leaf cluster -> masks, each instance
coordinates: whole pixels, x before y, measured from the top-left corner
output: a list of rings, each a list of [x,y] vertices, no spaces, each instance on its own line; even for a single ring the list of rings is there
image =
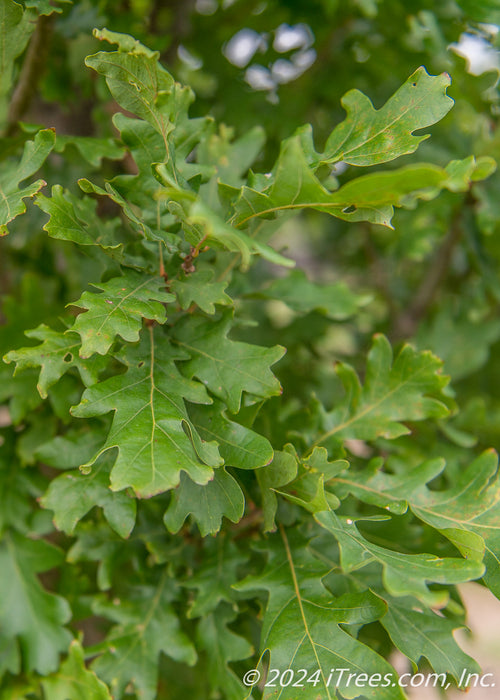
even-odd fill
[[[480,670],[453,637],[467,623],[457,585],[478,580],[499,598],[499,493],[496,420],[500,407],[491,387],[500,370],[494,347],[500,336],[495,310],[499,299],[495,156],[500,157],[500,140],[491,122],[496,87],[481,93],[462,66],[451,88],[449,73],[432,74],[413,60],[427,51],[439,64],[450,31],[447,20],[484,22],[489,3],[450,3],[447,12],[422,10],[409,18],[404,57],[414,45],[412,69],[377,106],[355,84],[371,83],[372,63],[359,83],[352,72],[336,118],[317,117],[284,135],[262,115],[262,125],[245,129],[254,93],[243,100],[247,114],[235,111],[235,129],[202,110],[211,97],[176,81],[153,21],[168,23],[158,3],[145,3],[152,22],[137,27],[138,38],[104,28],[76,36],[79,13],[89,21],[103,11],[119,30],[124,18],[107,3],[0,2],[0,113],[5,151],[0,162],[0,231],[6,260],[0,379],[0,698],[53,699],[298,698],[293,686],[244,688],[242,677],[247,669],[304,669],[315,681],[301,690],[301,700],[341,697],[405,698],[402,688],[329,686],[333,668],[397,678],[390,657],[398,649],[413,671],[430,669],[457,684],[463,669]],[[16,120],[16,93],[30,69],[30,50],[48,21],[54,26],[56,51],[49,56],[47,75],[37,77],[41,96],[62,103],[60,70],[91,50],[78,89],[93,96],[93,131],[68,135],[60,123],[43,128]],[[362,56],[364,46],[353,18],[360,12],[373,35],[395,3],[346,2],[338,35]],[[234,24],[241,2],[223,10],[218,37]],[[312,9],[333,26],[331,3],[317,2]],[[272,19],[285,26],[287,3],[278,3]],[[131,3],[126,18],[137,20],[141,3]],[[226,115],[234,95],[218,110]]]

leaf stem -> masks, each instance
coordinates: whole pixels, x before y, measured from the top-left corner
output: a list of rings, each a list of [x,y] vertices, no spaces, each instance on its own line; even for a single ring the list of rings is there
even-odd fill
[[[158,242],[159,250],[159,258],[160,262],[159,267],[159,273],[160,277],[165,278],[165,269],[164,264],[163,251],[162,242],[160,241]]]
[[[312,648],[316,661],[318,670],[320,669],[327,694],[328,700],[331,700],[331,696],[329,690],[323,671],[320,660],[318,657],[315,645],[310,632],[304,610],[299,586],[296,574],[292,555],[287,536],[283,526],[280,522],[279,527],[280,533],[283,541],[292,577],[294,589],[306,635]]]

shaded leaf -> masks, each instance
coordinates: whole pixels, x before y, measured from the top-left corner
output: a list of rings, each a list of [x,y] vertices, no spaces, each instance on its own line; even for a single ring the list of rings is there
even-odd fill
[[[125,562],[129,563],[134,556],[133,544],[130,540],[125,541],[113,531],[103,519],[81,522],[76,530],[73,543],[67,554],[67,562],[71,566],[79,562],[97,562],[97,568],[96,583],[99,591],[106,591],[112,588],[119,579],[119,572],[121,567]],[[96,600],[100,599],[97,595]]]
[[[23,199],[34,195],[46,184],[44,180],[38,180],[20,189],[20,183],[37,172],[53,148],[55,141],[55,133],[53,129],[46,129],[38,132],[33,140],[25,143],[23,155],[20,162],[17,166],[7,161],[3,163],[0,172],[0,236],[8,233],[7,224],[27,210]]]
[[[59,665],[59,654],[67,649],[71,636],[69,632],[63,625],[70,620],[71,614],[67,600],[48,592],[43,588],[36,574],[50,569],[62,563],[63,553],[43,540],[34,540],[14,532],[5,534],[0,546],[0,568],[2,572],[0,579],[0,636],[12,640],[17,639],[21,648],[23,668],[45,674],[55,671]]]
[[[64,9],[56,6],[59,5],[71,4],[71,0],[55,0],[55,5],[53,4],[54,0],[25,0],[24,4],[28,8],[36,9],[38,15],[49,15],[53,13],[60,14]]]
[[[143,700],[155,700],[157,689],[159,656],[162,652],[174,660],[192,665],[196,662],[196,652],[188,637],[181,629],[178,618],[172,605],[173,595],[165,573],[156,588],[149,586],[136,587],[128,592],[126,599],[112,602],[96,602],[94,609],[95,614],[102,615],[116,622],[104,642],[88,650],[92,654],[99,653],[98,657],[92,662],[91,669],[107,682],[111,689],[113,696],[122,696],[127,686],[131,684]]]
[[[46,441],[37,447],[35,454],[37,459],[58,470],[76,469],[84,460],[90,459],[102,442],[104,434],[105,425],[98,425],[96,421],[87,421],[87,425],[81,430],[70,430],[63,435],[58,435],[50,440]]]
[[[237,413],[240,407],[243,390],[252,395],[265,398],[279,394],[281,390],[280,384],[270,370],[270,366],[279,360],[285,352],[284,348],[278,346],[267,348],[231,340],[227,336],[232,323],[232,314],[227,314],[219,321],[214,323],[201,318],[184,319],[175,327],[175,336],[179,346],[190,354],[192,359],[184,365],[185,371],[191,376],[195,376],[203,382],[212,393],[226,403],[231,412]]]
[[[242,178],[254,162],[262,148],[266,139],[265,131],[260,125],[251,129],[235,141],[232,141],[233,130],[221,125],[218,133],[212,134],[201,142],[198,152],[198,160],[203,163],[216,165],[217,177],[218,181],[232,185],[239,185]]]
[[[60,185],[55,185],[52,189],[51,198],[39,194],[34,202],[41,210],[50,215],[50,219],[43,227],[52,238],[69,241],[82,245],[98,245],[103,248],[118,248],[121,244],[117,239],[116,230],[119,220],[115,219],[106,222],[96,214],[97,202],[89,197],[79,198],[68,191],[64,191]]]
[[[198,234],[199,240],[203,236],[209,244],[218,244],[227,250],[241,254],[242,260],[242,268],[246,269],[249,265],[251,254],[258,254],[266,260],[274,264],[286,267],[294,267],[295,261],[285,257],[266,244],[259,241],[226,222],[217,213],[212,210],[200,199],[196,199],[190,208],[189,213],[185,220],[186,224],[196,228],[203,233]]]
[[[306,313],[316,310],[335,320],[342,320],[353,316],[359,308],[367,303],[371,297],[367,295],[358,295],[353,292],[342,282],[328,285],[311,282],[302,270],[294,270],[286,276],[275,280],[268,286],[258,292],[258,296],[268,299],[278,299],[295,311]]]
[[[446,372],[452,376],[454,381],[470,375],[482,367],[487,361],[490,354],[490,347],[500,339],[500,321],[496,318],[475,320],[463,315],[457,317],[447,305],[443,305],[430,324],[422,324],[417,336],[419,346],[430,349],[438,355],[443,361]]]
[[[188,579],[182,583],[183,587],[196,590],[196,595],[186,615],[190,618],[204,617],[214,612],[222,601],[234,606],[235,593],[231,586],[238,581],[238,571],[247,560],[247,556],[241,553],[235,543],[222,532],[216,539],[208,538],[203,541],[203,560],[199,568],[190,575]]]
[[[228,282],[213,282],[213,272],[208,270],[200,270],[188,276],[184,275],[180,280],[175,279],[171,281],[169,287],[177,296],[182,309],[188,309],[193,302],[206,313],[211,314],[215,314],[215,304],[228,305],[232,305],[233,301],[224,291]]]
[[[133,200],[134,195],[140,189],[138,179],[130,176],[124,176],[128,189],[124,196],[120,192],[115,185],[118,178],[113,178],[113,184],[106,182],[104,188],[98,186],[91,182],[86,178],[82,178],[77,182],[82,192],[95,194],[108,197],[121,208],[124,214],[130,222],[131,226],[140,236],[144,236],[147,240],[162,241],[169,240],[169,234],[164,231],[157,230],[158,216],[157,212],[159,205],[158,201],[153,200],[156,195],[157,186],[153,191],[141,192],[142,199],[146,193],[150,206],[152,205],[155,217],[155,226],[152,227],[145,222],[146,213],[137,210],[137,206]],[[121,184],[123,189],[124,182],[122,178]]]
[[[233,522],[238,522],[243,515],[245,504],[243,493],[237,481],[221,467],[215,470],[212,480],[203,485],[198,485],[193,482],[186,475],[181,475],[181,482],[173,494],[171,503],[164,516],[164,522],[168,530],[173,533],[178,532],[188,515],[191,515],[198,525],[202,538],[209,534],[215,534],[220,530],[224,516]]]
[[[199,620],[197,628],[197,640],[200,648],[206,652],[208,663],[207,667],[210,686],[213,690],[217,689],[223,692],[226,700],[241,700],[245,695],[245,689],[240,679],[227,665],[231,662],[245,659],[252,655],[253,647],[246,639],[228,628],[228,624],[232,622],[236,616],[229,608],[225,607]]]
[[[78,471],[70,471],[52,480],[47,491],[40,500],[42,506],[54,511],[54,523],[57,528],[71,536],[78,522],[95,506],[101,507],[109,524],[121,537],[125,538],[129,536],[135,524],[136,510],[136,500],[124,491],[116,492],[111,491],[109,485],[109,459],[99,461],[97,466],[88,474],[83,474]]]
[[[298,475],[291,483],[287,484],[287,489],[280,492],[290,501],[304,508],[312,513],[338,507],[340,502],[336,495],[327,488],[337,475],[348,469],[349,463],[345,460],[341,459],[333,461],[328,461],[328,454],[326,448],[316,447],[307,459],[300,461]]]
[[[464,12],[472,19],[477,22],[483,22],[500,23],[500,2],[497,0],[480,0],[479,2],[476,0],[457,0],[457,3]]]
[[[272,462],[263,468],[257,471],[256,475],[260,486],[262,501],[262,507],[264,515],[264,528],[266,532],[273,531],[276,529],[275,519],[277,508],[277,497],[275,491],[293,481],[297,474],[298,466],[298,460],[296,452],[292,445],[285,445],[284,451],[275,451]]]
[[[3,433],[2,438],[2,452],[0,456],[0,501],[2,505],[0,509],[0,535],[10,526],[20,532],[29,531],[29,520],[32,513],[33,503],[32,499],[39,495],[40,490],[36,476],[32,471],[22,468],[15,456],[13,438]]]
[[[124,157],[125,152],[123,148],[115,139],[109,138],[99,138],[88,136],[58,135],[54,150],[59,153],[63,152],[67,146],[72,145],[76,147],[82,156],[91,165],[97,168],[101,165],[103,158],[114,160],[119,160]]]
[[[229,419],[224,411],[224,405],[215,399],[213,405],[207,406],[189,406],[190,419],[202,438],[208,441],[215,440],[219,445],[219,451],[226,465],[242,469],[257,469],[270,463],[273,457],[273,450],[269,441],[263,436],[244,426]]]

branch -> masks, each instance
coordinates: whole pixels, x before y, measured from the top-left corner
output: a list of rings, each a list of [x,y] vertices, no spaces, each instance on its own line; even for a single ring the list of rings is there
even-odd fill
[[[37,20],[36,26],[31,38],[21,70],[18,82],[12,96],[7,121],[6,136],[10,136],[16,131],[19,121],[28,109],[42,73],[42,67],[48,52],[53,15],[40,15]]]
[[[194,0],[176,0],[172,3],[171,10],[172,21],[168,31],[170,35],[170,45],[161,53],[161,61],[168,66],[174,65],[177,59],[177,53],[179,46],[184,38],[189,35],[191,28],[191,14],[194,8]],[[159,10],[162,9],[162,4],[157,0],[153,9],[150,21],[150,25],[154,25]],[[154,31],[154,26],[150,26],[150,30]]]
[[[392,340],[399,340],[413,336],[417,330],[419,322],[425,315],[434,300],[443,280],[446,276],[450,263],[453,251],[461,235],[459,223],[461,211],[458,211],[453,218],[450,229],[436,255],[420,285],[409,307],[400,313],[393,324]]]

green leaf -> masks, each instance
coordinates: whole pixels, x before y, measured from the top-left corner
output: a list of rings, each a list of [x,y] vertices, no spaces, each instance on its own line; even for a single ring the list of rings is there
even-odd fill
[[[138,180],[130,176],[125,176],[128,189],[124,197],[115,186],[117,178],[113,179],[114,186],[106,181],[104,189],[84,178],[78,179],[78,185],[83,192],[107,197],[121,208],[130,223],[132,228],[139,236],[151,241],[169,241],[173,236],[165,231],[156,227],[162,224],[162,220],[158,221],[159,201],[155,199],[158,187],[151,191],[148,187],[146,193],[142,192]],[[154,212],[155,224],[152,228],[144,220],[147,214],[139,209],[133,199],[138,190],[143,200],[145,195],[149,206]],[[141,266],[144,259],[141,258]],[[121,185],[125,184],[122,179]],[[173,237],[177,243],[177,238]]]
[[[159,656],[162,652],[174,660],[192,665],[196,662],[196,652],[190,640],[181,629],[178,618],[172,605],[173,599],[172,587],[164,573],[156,588],[147,585],[128,590],[125,599],[106,602],[96,602],[94,609],[95,614],[104,616],[116,622],[104,642],[95,646],[87,651],[101,654],[92,662],[91,669],[107,682],[114,697],[122,697],[130,683],[142,700],[155,700],[157,692]]]
[[[105,76],[111,94],[122,107],[150,123],[162,136],[166,144],[168,135],[173,129],[172,117],[174,116],[175,101],[168,98],[175,94],[179,86],[175,87],[174,79],[157,61],[159,54],[148,49],[127,35],[104,31],[94,30],[94,35],[99,39],[119,44],[119,51],[100,52],[86,58],[85,64]]]
[[[41,680],[45,695],[52,700],[89,700],[90,696],[94,700],[112,700],[108,689],[104,683],[100,681],[94,672],[86,669],[83,649],[77,640],[73,640],[70,645],[68,657],[62,665],[58,673]]]
[[[123,276],[114,278],[104,283],[92,285],[101,290],[101,294],[84,292],[80,299],[71,305],[87,309],[86,313],[80,313],[71,329],[80,334],[82,342],[80,356],[86,359],[96,352],[105,356],[118,334],[127,342],[134,342],[138,340],[143,318],[162,323],[166,321],[166,312],[163,304],[173,301],[175,297],[164,290],[165,283],[162,278],[141,274],[128,269]]]
[[[315,175],[303,151],[299,137],[293,137],[283,142],[275,170],[275,177],[264,193],[244,186],[234,206],[234,215],[230,221],[234,226],[243,227],[256,218],[264,218],[275,215],[280,212],[310,208],[320,210],[336,217],[350,221],[364,220],[383,225],[389,225],[393,210],[390,205],[377,202],[357,206],[350,189],[344,197],[344,188],[332,193],[325,188]],[[362,198],[367,199],[362,193]]]
[[[259,154],[265,142],[266,137],[264,129],[257,125],[235,141],[232,142],[233,130],[221,124],[218,134],[213,134],[201,142],[198,151],[198,160],[203,163],[216,165],[217,181],[236,186],[242,184],[241,179],[247,172]]]
[[[19,188],[20,183],[37,172],[53,148],[55,141],[55,133],[53,129],[47,129],[38,132],[33,141],[25,142],[24,151],[20,163],[16,166],[7,161],[3,163],[0,169],[0,236],[8,233],[7,224],[27,210],[23,199],[34,195],[46,184],[44,180],[38,180],[23,188]]]
[[[294,261],[279,254],[269,246],[256,240],[237,228],[225,222],[223,218],[213,211],[200,199],[196,199],[189,211],[189,215],[186,219],[187,224],[201,229],[209,244],[215,243],[232,252],[241,253],[243,270],[248,268],[251,254],[258,254],[265,259],[274,264],[286,267],[294,267]]]
[[[277,500],[276,491],[294,480],[297,474],[298,464],[298,459],[295,450],[292,445],[285,445],[284,451],[275,451],[272,462],[263,468],[257,471],[256,475],[261,490],[262,500],[262,507],[264,514],[264,529],[267,533],[276,529],[275,519],[277,508]]]
[[[119,112],[113,116],[113,122],[116,128],[120,131],[121,139],[131,153],[142,177],[142,186],[144,186],[144,180],[153,181],[158,188],[158,184],[152,173],[151,168],[151,163],[160,163],[164,161],[166,157],[166,150],[164,141],[159,133],[148,123],[140,119],[134,119]]]
[[[82,460],[90,459],[102,442],[104,426],[98,425],[96,421],[88,421],[86,426],[77,425],[77,430],[70,430],[63,435],[58,435],[38,446],[35,454],[37,459],[58,470],[75,469],[81,464]]]
[[[34,540],[14,532],[5,534],[0,546],[0,565],[2,573],[0,580],[0,636],[14,641],[21,649],[23,668],[45,674],[55,671],[59,665],[59,654],[67,649],[71,636],[68,630],[63,626],[72,617],[67,600],[44,590],[36,574],[48,570],[62,563],[63,557],[62,552],[43,540]]]
[[[404,513],[409,505],[414,515],[446,536],[467,559],[480,562],[484,559],[486,570],[484,579],[495,594],[500,598],[500,589],[497,583],[500,567],[498,552],[500,528],[497,524],[500,487],[498,479],[498,456],[490,449],[476,459],[459,475],[455,484],[449,489],[436,491],[427,488],[426,483],[434,480],[444,469],[445,461],[441,459],[427,461],[407,473],[391,474],[380,471],[376,462],[369,468],[353,475],[333,479],[335,491],[342,499],[348,492],[365,502],[380,506],[396,513]]]
[[[184,319],[175,328],[176,341],[182,349],[188,352],[192,359],[183,367],[189,376],[195,376],[202,381],[213,394],[224,402],[232,413],[237,413],[240,408],[243,390],[254,396],[265,398],[280,394],[281,388],[279,382],[269,368],[282,357],[285,351],[281,346],[266,348],[230,340],[227,336],[232,324],[232,316],[229,312],[219,321],[214,323],[203,318],[194,318]]]
[[[233,301],[224,291],[228,282],[213,282],[213,272],[208,270],[200,270],[188,276],[184,274],[179,280],[175,279],[171,281],[169,287],[177,296],[182,309],[188,309],[193,302],[207,314],[215,314],[215,304],[228,305],[232,305]]]
[[[196,590],[196,595],[187,613],[188,618],[205,617],[215,612],[221,602],[225,602],[235,607],[234,599],[236,594],[231,586],[238,581],[238,571],[247,560],[247,556],[242,555],[235,543],[222,532],[216,539],[208,538],[202,542],[203,552],[203,560],[200,566],[181,584],[184,588]]]
[[[473,155],[464,159],[451,161],[446,167],[446,171],[449,176],[449,182],[446,186],[453,192],[466,192],[470,186],[471,182],[486,179],[496,170],[496,162],[491,158],[487,156],[480,157],[476,160]]]
[[[228,700],[241,700],[245,693],[245,689],[240,679],[229,667],[228,663],[245,659],[252,655],[253,651],[252,645],[244,638],[230,630],[228,626],[236,616],[229,608],[225,607],[199,620],[197,628],[197,640],[200,648],[206,652],[208,664],[208,679],[212,690],[218,690],[224,693],[223,697]]]
[[[373,458],[367,467],[351,474],[347,473],[332,479],[332,484],[337,495],[343,500],[350,493],[363,502],[378,506],[398,515],[404,514],[408,508],[407,496],[415,486],[420,487],[422,480],[433,479],[442,472],[444,464],[442,459],[430,460],[420,467],[411,471],[398,474],[389,474],[381,470],[383,460],[379,458]]]
[[[118,51],[132,54],[136,56],[144,56],[148,58],[158,58],[158,52],[152,51],[139,41],[135,39],[130,35],[116,32],[104,28],[100,30],[95,29],[93,33],[96,38],[102,41],[106,41],[112,44],[118,45]]]
[[[316,176],[304,152],[300,138],[296,136],[283,142],[275,173],[275,180],[263,193],[244,186],[234,205],[235,212],[231,220],[232,225],[240,227],[257,218],[263,218],[286,211],[310,208],[318,210],[347,221],[366,221],[390,227],[395,207],[414,206],[417,199],[434,199],[442,188],[466,190],[475,170],[475,164],[455,168],[450,171],[432,164],[411,165],[395,170],[365,175],[351,180],[333,192],[328,191]]]
[[[312,513],[338,507],[340,502],[336,495],[326,488],[338,474],[346,470],[350,464],[345,460],[341,459],[333,461],[328,461],[328,454],[326,448],[315,447],[311,455],[301,462],[297,478],[287,485],[287,490],[281,493],[290,501],[306,509]]]
[[[238,522],[244,514],[245,500],[241,489],[237,481],[221,467],[214,472],[213,479],[204,485],[198,485],[192,482],[187,476],[181,475],[181,482],[173,494],[171,503],[164,516],[164,523],[170,532],[175,533],[179,531],[188,515],[191,515],[198,525],[202,538],[209,534],[215,534],[220,530],[224,516],[233,522]]]
[[[131,540],[125,541],[113,531],[102,518],[95,519],[80,523],[75,533],[75,537],[67,555],[68,569],[73,569],[74,565],[81,562],[97,562],[96,583],[98,591],[107,591],[118,584],[117,575],[125,561],[128,565],[132,560],[136,561],[134,547]],[[94,592],[95,600],[101,600],[98,595]],[[91,614],[90,608],[87,613]]]
[[[97,380],[98,374],[108,362],[102,358],[90,360],[81,359],[78,355],[80,347],[80,340],[77,334],[72,332],[62,333],[53,330],[42,323],[38,328],[24,332],[27,337],[43,341],[40,345],[13,350],[4,357],[6,363],[15,362],[16,366],[15,374],[27,368],[40,366],[41,370],[37,387],[42,398],[46,399],[48,389],[54,384],[70,369],[74,367],[78,369],[83,382],[87,386],[94,384]]]
[[[43,402],[37,387],[38,372],[29,369],[14,377],[8,376],[3,378],[0,384],[0,400],[5,401],[10,398],[9,407],[9,414],[13,425],[17,425],[24,419]]]
[[[387,607],[387,612],[380,622],[387,631],[396,647],[403,653],[417,666],[422,656],[427,659],[436,673],[451,674],[458,682],[464,669],[475,674],[480,672],[478,664],[458,646],[453,636],[453,631],[463,625],[433,611],[416,609],[411,599],[397,599],[386,597]]]
[[[35,202],[38,207],[50,216],[50,220],[44,225],[44,230],[53,238],[74,242],[79,245],[97,245],[105,249],[116,249],[121,245],[117,238],[116,228],[119,223],[118,219],[103,221],[97,214],[97,202],[89,197],[79,198],[68,191],[64,191],[60,185],[54,185],[50,198],[43,195],[37,195]]]
[[[0,501],[2,505],[0,512],[0,536],[8,526],[13,528],[20,532],[25,532],[30,530],[29,522],[32,512],[32,498],[39,495],[39,488],[36,477],[31,470],[22,468],[15,456],[13,439],[4,433],[2,437],[2,452],[0,456]]]
[[[33,17],[30,12],[25,12],[20,4],[11,0],[3,0],[0,4],[0,124],[4,124],[7,118],[8,104],[6,98],[12,86],[13,78],[14,63],[17,57],[22,54],[34,29]]]
[[[76,147],[82,156],[88,163],[96,168],[100,167],[103,159],[118,160],[122,159],[125,153],[124,148],[115,140],[111,138],[99,138],[88,136],[57,135],[56,143],[54,150],[58,153],[62,153],[68,146],[72,145]]]
[[[62,13],[63,9],[54,5],[52,0],[25,0],[24,3],[27,8],[35,9],[38,15],[49,15],[55,13],[59,14]],[[56,4],[71,4],[73,0],[55,0]]]
[[[353,673],[380,674],[395,680],[395,671],[381,656],[345,631],[340,625],[365,624],[379,619],[386,611],[382,600],[370,592],[346,594],[337,598],[328,593],[320,580],[329,571],[308,550],[296,533],[288,537],[282,529],[281,536],[271,537],[266,549],[269,555],[267,566],[260,575],[249,576],[234,587],[241,592],[263,589],[270,593],[263,620],[261,652],[270,651],[269,668],[307,670],[307,678],[317,672],[317,683],[304,682],[299,691],[291,685],[282,689],[277,682],[274,687],[265,688],[263,698],[267,700],[278,697],[282,700],[296,700],[298,691],[304,700],[333,700],[340,692],[344,698],[356,698],[362,693],[364,697],[379,700],[403,700],[404,695],[395,682],[383,687],[370,687],[366,681],[362,689],[346,682],[346,677],[341,678],[338,669],[348,667]]]
[[[273,450],[269,441],[264,437],[244,426],[229,419],[224,412],[224,405],[215,399],[213,405],[207,406],[189,406],[190,419],[202,438],[207,441],[214,440],[219,444],[219,451],[226,465],[242,469],[257,469],[270,463],[273,458]]]
[[[280,300],[296,312],[305,313],[316,310],[335,320],[344,320],[354,315],[360,307],[366,305],[372,298],[368,295],[358,295],[351,291],[345,283],[341,282],[328,285],[311,282],[303,270],[294,270],[284,277],[274,280],[269,286],[258,292],[258,296],[263,298]]]
[[[101,507],[109,524],[121,537],[125,538],[129,536],[135,524],[136,510],[136,500],[124,491],[116,493],[109,489],[109,457],[106,461],[102,458],[90,474],[83,474],[77,471],[66,473],[52,480],[46,493],[40,500],[42,507],[50,509],[54,512],[54,525],[68,535],[72,535],[78,522],[95,506]]]
[[[444,559],[430,554],[402,554],[371,543],[359,532],[353,519],[337,516],[332,510],[314,514],[317,522],[335,537],[340,547],[342,568],[345,574],[375,562],[383,566],[383,584],[389,593],[396,596],[412,595],[430,606],[443,604],[447,598],[447,592],[429,590],[427,582],[445,584],[459,583],[481,577],[485,567],[479,562],[453,558]]]
[[[154,336],[150,328],[151,345],[148,349],[149,357],[145,354],[146,345],[142,346],[142,359],[135,365],[131,365],[125,374],[115,376],[86,390],[79,405],[72,409],[72,414],[77,417],[84,418],[102,415],[114,410],[113,422],[105,443],[83,467],[88,468],[107,450],[118,448],[118,456],[111,472],[111,487],[115,492],[130,486],[139,497],[148,497],[179,485],[181,471],[186,471],[195,483],[206,484],[212,476],[212,467],[219,467],[222,462],[214,443],[204,443],[189,420],[182,397],[194,402],[209,402],[202,385],[189,381],[180,375],[174,362],[175,356],[161,335]]]
[[[455,484],[445,491],[432,491],[423,485],[427,479],[422,478],[419,487],[413,486],[413,490],[408,489],[407,497],[413,512],[416,516],[441,532],[467,557],[480,560],[484,557],[486,568],[484,579],[488,586],[496,596],[500,597],[499,575],[500,571],[500,559],[499,554],[500,532],[499,518],[500,512],[500,483],[498,479],[498,455],[492,450],[487,450],[459,474]],[[425,471],[420,471],[421,477],[425,477]]]
[[[381,109],[375,110],[370,100],[358,90],[351,90],[342,98],[341,103],[347,114],[346,119],[334,129],[327,141],[324,152],[321,156],[321,162],[332,163],[341,161],[358,166],[367,166],[385,162],[415,151],[423,140],[427,139],[429,135],[415,136],[413,132],[431,125],[443,118],[453,106],[453,100],[446,95],[446,90],[450,83],[450,76],[445,73],[438,76],[429,76],[424,67],[419,67],[385,104]]]
[[[476,22],[483,22],[500,23],[500,4],[499,0],[471,0],[457,0],[457,3],[463,11],[467,15]]]
[[[456,316],[448,305],[443,305],[431,322],[422,324],[417,336],[419,346],[430,349],[438,355],[443,361],[446,372],[450,374],[454,380],[461,379],[474,373],[486,363],[490,354],[490,347],[500,339],[500,321],[496,318],[483,318],[476,320],[465,315]]]
[[[442,362],[429,351],[416,352],[409,344],[403,347],[393,362],[392,349],[387,339],[381,335],[376,335],[368,357],[364,386],[360,382],[353,368],[345,364],[338,364],[336,370],[345,388],[346,398],[330,412],[323,415],[323,434],[314,444],[320,444],[331,438],[372,440],[380,436],[392,439],[411,432],[401,421],[414,421],[445,416],[448,412],[444,399],[443,389],[449,381],[440,372]]]

